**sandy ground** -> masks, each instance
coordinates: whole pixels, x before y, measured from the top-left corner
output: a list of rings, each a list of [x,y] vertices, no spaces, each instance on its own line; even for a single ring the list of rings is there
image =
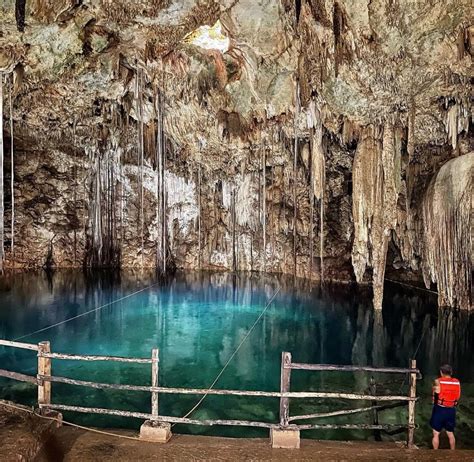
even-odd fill
[[[302,440],[300,449],[291,450],[271,449],[269,439],[239,439],[185,435],[173,435],[172,439],[166,444],[151,443],[100,434],[68,426],[57,428],[54,422],[40,418],[24,411],[14,410],[5,406],[0,401],[0,462],[27,461],[45,462],[140,461],[273,461],[433,461],[443,460],[474,462],[474,451],[466,450],[406,450],[402,446],[393,443],[359,442],[343,442]],[[113,432],[125,436],[138,436],[134,432],[115,430]]]
[[[184,435],[174,435],[170,442],[163,444],[134,441],[97,434],[63,426],[55,434],[39,458],[38,462],[62,461],[75,462],[98,461],[249,461],[409,461],[435,461],[439,460],[466,461],[474,462],[474,451],[464,450],[455,451],[441,450],[436,452],[429,450],[407,450],[392,443],[337,442],[306,440],[302,440],[300,450],[271,449],[268,439],[239,439]]]
[[[38,418],[30,413],[15,410],[3,405],[0,401],[0,462],[26,461],[33,460],[42,447],[44,442],[51,437],[56,429],[56,423]]]

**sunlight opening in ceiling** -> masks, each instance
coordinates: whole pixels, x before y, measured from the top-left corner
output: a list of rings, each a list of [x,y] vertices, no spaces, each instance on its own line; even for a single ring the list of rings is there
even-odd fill
[[[230,39],[224,35],[222,31],[222,26],[219,19],[213,26],[204,25],[187,35],[184,40],[187,43],[206,49],[215,49],[225,53],[229,49]]]

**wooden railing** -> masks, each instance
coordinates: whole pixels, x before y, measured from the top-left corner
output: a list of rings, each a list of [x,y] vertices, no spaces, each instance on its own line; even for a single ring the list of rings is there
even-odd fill
[[[159,349],[153,349],[150,358],[134,358],[110,356],[78,355],[51,353],[50,342],[41,342],[37,345],[1,340],[0,345],[37,351],[38,363],[38,372],[36,377],[0,369],[0,376],[20,381],[33,383],[38,386],[38,405],[40,409],[111,415],[149,420],[160,422],[210,426],[217,425],[244,426],[274,429],[296,429],[301,430],[334,429],[375,430],[407,429],[407,447],[413,447],[414,443],[416,388],[416,382],[419,371],[416,367],[416,361],[412,360],[409,368],[374,367],[368,366],[338,366],[334,365],[293,363],[290,352],[282,352],[280,392],[218,389],[205,389],[166,387],[159,386],[158,378],[159,362]],[[160,415],[159,410],[159,393],[169,394],[218,395],[280,398],[280,410],[279,423],[238,420],[200,420],[182,417]],[[298,392],[290,392],[291,370],[389,373],[409,375],[409,395],[380,395],[355,393],[310,391]],[[66,378],[52,375],[52,360],[105,361],[147,364],[151,364],[151,385],[131,385],[103,383]],[[51,383],[59,383],[101,389],[151,392],[151,412],[147,413],[61,404],[52,402],[51,397]],[[408,404],[408,424],[379,424],[377,420],[370,424],[355,423],[349,424],[295,424],[291,422],[305,420],[380,411]],[[372,402],[371,406],[327,412],[290,416],[290,399],[307,399],[309,398],[340,399]],[[377,404],[384,401],[388,404]]]
[[[288,427],[291,421],[313,419],[355,414],[374,411],[374,424],[354,424],[354,428],[363,429],[386,430],[394,426],[378,424],[378,412],[408,404],[408,424],[404,426],[397,426],[407,428],[407,446],[411,448],[414,444],[415,416],[416,390],[416,379],[421,376],[416,366],[416,360],[410,360],[409,368],[378,367],[368,366],[313,364],[293,363],[291,353],[283,351],[281,363],[281,378],[280,389],[281,393],[280,406],[280,427]],[[372,400],[372,406],[353,409],[347,409],[329,412],[289,416],[289,397],[291,370],[322,371],[355,372],[369,372],[403,374],[409,374],[409,387],[408,396],[377,395],[373,394],[363,396],[358,394],[336,393],[326,393],[324,397],[337,397],[345,399]],[[298,425],[299,430],[327,428],[335,429],[342,428],[353,428],[344,424],[336,425]],[[377,405],[378,401],[399,401],[388,405]]]

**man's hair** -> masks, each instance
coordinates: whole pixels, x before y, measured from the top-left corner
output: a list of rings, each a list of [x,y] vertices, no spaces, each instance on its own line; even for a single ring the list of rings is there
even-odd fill
[[[445,364],[440,367],[440,371],[442,374],[451,376],[453,373],[453,369],[450,364]]]

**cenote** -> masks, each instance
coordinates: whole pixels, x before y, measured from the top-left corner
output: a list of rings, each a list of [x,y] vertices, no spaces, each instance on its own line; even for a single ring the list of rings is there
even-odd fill
[[[160,348],[159,382],[164,386],[205,388],[210,385],[258,317],[278,286],[280,291],[216,384],[216,388],[277,391],[279,387],[281,351],[291,351],[295,362],[397,366],[406,368],[409,358],[415,355],[423,375],[418,387],[416,443],[422,446],[428,446],[430,432],[428,421],[431,408],[430,388],[440,363],[450,361],[463,385],[463,398],[459,407],[457,435],[460,447],[472,447],[474,434],[474,364],[470,356],[474,345],[474,317],[467,314],[437,310],[436,295],[391,284],[386,285],[383,310],[380,315],[374,312],[366,289],[343,285],[328,285],[323,288],[303,280],[250,273],[179,273],[165,282],[157,281],[152,272],[86,273],[75,270],[61,270],[50,274],[43,272],[6,274],[1,280],[0,303],[0,337],[34,343],[49,339],[53,352],[140,357],[150,357],[152,348]],[[208,396],[193,414],[196,419],[233,419],[278,422],[279,399],[268,398]],[[93,389],[53,383],[53,403],[69,404],[144,412],[151,410],[149,393]],[[141,364],[53,361],[53,375],[92,381],[141,385],[150,385],[150,366]],[[370,373],[352,373],[293,371],[291,391],[368,391]],[[1,347],[0,362],[2,368],[35,375],[37,364],[34,352]],[[268,437],[266,429],[223,427],[201,427],[177,425],[172,432],[243,437]],[[65,413],[65,420],[98,427],[137,428],[143,421],[115,417]],[[33,405],[36,399],[36,387],[1,378],[0,398]],[[197,403],[199,396],[160,394],[160,411],[162,415],[183,416]],[[311,413],[344,408],[353,405],[341,400],[290,400],[291,414]],[[374,439],[372,431],[303,431],[304,438],[345,439]],[[380,393],[406,393],[408,383],[402,376],[376,376]],[[382,412],[379,420],[384,423],[406,422],[406,408]],[[370,414],[320,419],[322,423],[369,422]],[[382,434],[383,440],[404,439],[404,432],[393,435]],[[97,308],[102,308],[64,323],[60,322]],[[30,333],[52,325],[56,326],[35,334]]]

